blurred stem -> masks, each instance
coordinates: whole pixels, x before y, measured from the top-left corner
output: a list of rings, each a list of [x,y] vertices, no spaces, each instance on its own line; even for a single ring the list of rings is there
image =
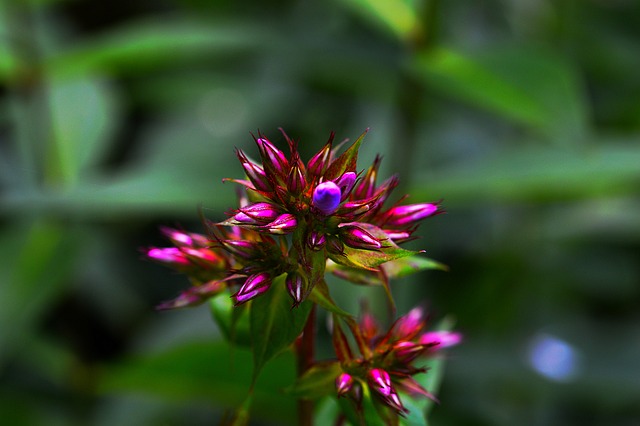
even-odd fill
[[[297,372],[298,378],[302,377],[307,370],[312,367],[314,363],[315,341],[315,331],[316,305],[314,304],[311,309],[306,323],[301,336],[297,343]],[[303,399],[299,399],[298,404],[298,424],[301,426],[313,426],[313,412],[314,406],[313,401]]]

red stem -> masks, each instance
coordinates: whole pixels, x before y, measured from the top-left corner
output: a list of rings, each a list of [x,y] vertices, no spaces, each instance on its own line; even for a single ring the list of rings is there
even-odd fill
[[[309,369],[314,365],[315,340],[315,330],[316,308],[315,303],[311,309],[301,337],[297,340],[297,372],[299,378]],[[314,406],[313,401],[301,399],[298,400],[298,424],[301,426],[313,426],[313,410]]]

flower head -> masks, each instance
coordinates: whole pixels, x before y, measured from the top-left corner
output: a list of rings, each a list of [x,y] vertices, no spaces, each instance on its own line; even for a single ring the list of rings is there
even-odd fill
[[[339,396],[347,396],[355,381],[369,388],[378,401],[391,408],[399,415],[405,415],[408,411],[403,404],[399,394],[419,395],[433,399],[436,399],[412,377],[426,370],[413,364],[417,359],[433,356],[439,349],[459,343],[462,338],[460,333],[447,331],[423,331],[426,323],[423,309],[415,308],[407,314],[399,318],[384,334],[373,317],[365,308],[359,323],[350,323],[349,327],[358,345],[360,356],[355,356],[338,322],[334,323],[333,344],[343,371],[336,379],[336,391]],[[444,340],[448,345],[440,344]]]

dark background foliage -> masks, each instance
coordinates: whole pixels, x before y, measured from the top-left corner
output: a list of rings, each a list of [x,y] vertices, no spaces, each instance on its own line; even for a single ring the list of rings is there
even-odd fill
[[[393,290],[403,313],[418,301],[429,307],[434,323],[448,314],[467,339],[450,354],[438,405],[429,417],[432,425],[636,425],[640,420],[640,6],[636,1],[520,0],[451,1],[388,0],[274,1],[136,0],[124,1],[7,0],[0,2],[0,419],[11,425],[72,425],[215,424],[225,410],[243,399],[250,373],[250,356],[241,349],[228,353],[206,307],[160,314],[152,308],[188,285],[184,279],[140,258],[139,247],[164,244],[156,229],[163,224],[200,232],[197,205],[215,220],[234,204],[234,188],[220,179],[241,176],[233,146],[255,152],[249,132],[260,130],[281,146],[280,126],[299,141],[306,156],[318,149],[333,129],[339,138],[356,138],[367,127],[372,128],[361,151],[360,168],[365,168],[378,152],[384,156],[382,177],[398,171],[411,202],[443,200],[448,213],[425,222],[415,246],[450,266],[450,272],[431,271],[394,283]],[[292,360],[285,355],[266,369],[257,391],[254,417],[277,425],[294,421],[293,401],[278,391],[292,382]],[[363,289],[336,280],[330,283],[338,303],[355,313],[363,293],[384,306],[381,288]],[[324,330],[319,353],[331,357]]]

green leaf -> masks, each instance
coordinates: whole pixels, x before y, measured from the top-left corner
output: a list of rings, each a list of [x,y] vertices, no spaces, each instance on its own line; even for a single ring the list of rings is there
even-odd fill
[[[201,59],[203,55],[211,56],[216,53],[238,52],[249,49],[256,49],[273,39],[269,34],[254,25],[226,22],[207,22],[195,20],[148,20],[130,23],[103,34],[74,48],[50,58],[45,65],[49,74],[57,78],[75,78],[80,75],[118,71],[140,72],[165,64],[172,65],[190,59]]]
[[[79,245],[78,235],[74,230],[46,221],[36,221],[27,223],[9,222],[0,236],[0,283],[0,324],[11,325],[0,327],[0,360],[18,346],[28,343],[40,317],[63,290],[73,269]]]
[[[348,171],[356,171],[357,167],[357,162],[358,152],[361,144],[368,131],[367,128],[347,150],[331,163],[331,165],[325,174],[325,179],[329,180],[338,178]]]
[[[232,299],[229,296],[228,292],[224,292],[210,300],[209,304],[212,315],[224,336],[230,343],[242,346],[251,346],[251,341],[248,310],[246,305],[234,307]]]
[[[132,393],[157,396],[172,401],[204,400],[225,408],[236,408],[246,401],[247,392],[252,383],[251,363],[252,355],[250,351],[239,348],[231,348],[225,342],[195,342],[176,347],[161,353],[139,355],[119,363],[105,366],[99,378],[98,391],[103,394],[115,394]],[[252,401],[252,410],[255,415],[275,420],[279,423],[293,423],[295,416],[295,399],[280,392],[295,380],[295,361],[292,353],[285,353],[270,362],[263,370],[261,376],[253,386]]]
[[[411,1],[403,0],[343,0],[344,3],[350,7],[356,12],[362,14],[364,17],[385,28],[398,38],[405,41],[414,36],[421,28],[421,24],[415,8]]]
[[[320,398],[324,396],[331,395],[336,393],[335,383],[336,379],[342,370],[338,361],[327,361],[329,362],[318,363],[305,372],[303,376],[298,379],[294,385],[285,391],[298,398],[311,399],[311,400]]]
[[[384,263],[381,267],[389,279],[401,278],[423,270],[432,269],[436,269],[445,271],[449,270],[447,266],[432,259],[422,256],[411,256],[399,259],[398,259]]]
[[[284,282],[285,278],[284,274],[274,280],[269,291],[253,300],[251,304],[250,321],[254,362],[254,378],[257,378],[264,365],[276,355],[291,345],[300,334],[303,329],[312,306],[312,302],[306,301],[292,309],[292,300],[288,293]]]
[[[112,87],[107,86],[104,81],[86,78],[63,82],[59,81],[51,83],[48,100],[53,134],[53,153],[48,158],[50,170],[56,178],[69,186],[76,184],[80,178],[81,172],[89,172],[102,158],[108,149],[109,143],[113,141],[114,134],[118,123],[120,109],[117,104]]]
[[[519,45],[514,47],[502,48],[466,54],[450,49],[441,48],[419,55],[414,65],[419,76],[435,90],[440,91],[499,114],[504,117],[539,130],[557,142],[573,144],[581,144],[588,132],[588,115],[584,93],[576,73],[563,59],[542,50]]]
[[[377,250],[365,250],[357,249],[345,246],[344,251],[344,256],[331,256],[331,260],[341,265],[372,270],[384,263],[393,260],[414,255],[416,252],[400,248],[391,240],[390,240],[385,232],[376,226],[370,224],[358,222],[358,226],[362,227],[374,237],[380,241],[382,248]]]
[[[351,317],[352,315],[338,306],[336,304],[331,297],[328,287],[325,280],[321,280],[314,288],[311,293],[309,299],[312,302],[317,304],[327,310],[343,317]]]

